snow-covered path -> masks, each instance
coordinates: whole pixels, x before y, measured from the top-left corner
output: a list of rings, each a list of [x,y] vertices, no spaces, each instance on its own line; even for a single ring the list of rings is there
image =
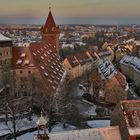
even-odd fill
[[[82,96],[82,92],[83,92],[79,87],[79,83],[82,81],[78,80],[75,80],[77,81],[74,81],[71,85],[69,89],[69,94],[74,97],[75,97],[75,102],[74,102],[75,104],[78,108],[80,113],[85,116],[94,115],[96,115],[95,108],[96,110],[96,105],[93,104],[83,100]]]

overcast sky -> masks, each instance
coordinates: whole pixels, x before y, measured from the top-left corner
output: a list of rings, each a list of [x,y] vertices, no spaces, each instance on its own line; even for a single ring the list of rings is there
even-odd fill
[[[48,10],[49,4],[50,2],[52,6],[52,12],[58,24],[71,24],[75,23],[88,24],[128,24],[134,23],[139,24],[140,22],[140,0],[0,0],[0,23],[26,23],[43,24],[48,14]]]

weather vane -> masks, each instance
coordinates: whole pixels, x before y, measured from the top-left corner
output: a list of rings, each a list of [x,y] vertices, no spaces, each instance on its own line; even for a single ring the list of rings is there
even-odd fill
[[[49,3],[49,11],[51,11],[51,3]]]

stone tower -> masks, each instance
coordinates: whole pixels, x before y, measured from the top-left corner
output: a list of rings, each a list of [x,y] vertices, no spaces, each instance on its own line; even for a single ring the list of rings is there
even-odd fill
[[[43,25],[41,30],[42,36],[42,41],[47,41],[49,39],[54,41],[55,43],[55,47],[58,55],[59,57],[59,41],[60,31],[58,26],[56,26],[54,19],[52,15],[51,8],[49,8],[49,12],[48,17],[44,26]]]

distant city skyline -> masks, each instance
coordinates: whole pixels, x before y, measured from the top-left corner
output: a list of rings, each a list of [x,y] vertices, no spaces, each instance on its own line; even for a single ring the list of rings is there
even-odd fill
[[[59,24],[117,24],[140,24],[140,12],[139,8],[140,2],[139,0],[70,0],[72,1],[64,0],[47,0],[49,1],[43,0],[23,0],[25,1],[17,0],[4,0],[6,1],[0,0],[0,24],[11,24],[15,23],[20,24],[43,24],[45,21],[48,14],[49,8],[49,3],[51,3],[52,11],[58,25]]]

